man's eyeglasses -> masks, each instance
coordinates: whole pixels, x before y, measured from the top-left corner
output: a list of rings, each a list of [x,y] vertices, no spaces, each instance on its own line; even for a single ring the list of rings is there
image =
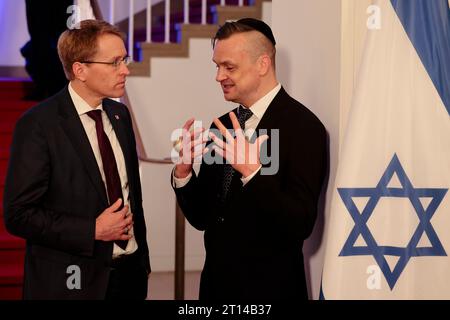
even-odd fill
[[[103,64],[110,65],[116,68],[118,68],[122,62],[125,66],[128,66],[131,62],[131,58],[130,56],[126,56],[123,58],[117,59],[112,62],[108,62],[92,61],[80,61],[80,63],[91,64]]]

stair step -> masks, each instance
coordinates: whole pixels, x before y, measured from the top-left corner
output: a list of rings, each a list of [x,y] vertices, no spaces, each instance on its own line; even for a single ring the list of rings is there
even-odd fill
[[[3,256],[7,250],[22,250],[22,253],[25,247],[25,240],[21,238],[17,237],[11,235],[5,231],[5,233],[0,233],[0,261],[4,261],[5,258]],[[3,220],[3,216],[0,218]],[[3,225],[3,221],[2,222]]]
[[[25,250],[22,248],[18,249],[0,249],[0,287],[6,286],[17,285],[21,285],[23,281],[24,264]]]
[[[23,244],[22,246],[13,248],[4,247],[0,247],[0,265],[6,265],[8,264],[13,265],[17,265],[20,267],[22,267],[24,263],[25,251],[25,247]],[[24,240],[22,243],[25,244]]]
[[[25,240],[21,238],[12,235],[8,233],[4,224],[3,217],[3,213],[0,217],[1,218],[0,225],[0,263],[6,259],[18,260],[17,259],[19,256],[21,263],[23,263],[23,250],[25,247]]]
[[[6,172],[8,169],[8,160],[1,160],[0,158],[0,175],[2,179],[1,181],[0,179],[0,185],[4,186],[5,182]]]
[[[4,261],[6,258],[2,257],[4,256],[6,251],[13,250],[17,250],[21,252],[22,256],[24,256],[24,252],[26,245],[26,243],[24,239],[20,238],[7,234],[0,234],[0,261]],[[23,262],[23,258],[21,258],[22,264]]]
[[[30,92],[33,88],[33,82],[29,79],[20,79],[4,78],[0,78],[0,100],[20,100]]]
[[[10,150],[9,147],[6,147],[0,146],[0,159],[9,159]],[[2,174],[0,172],[0,179],[2,178]],[[0,180],[0,184],[1,182],[3,180]]]
[[[6,233],[4,229],[3,220],[0,223],[0,300],[10,300],[21,299],[22,295],[23,272],[24,272],[25,241],[22,239],[14,237]]]
[[[12,78],[0,77],[0,87],[13,89],[16,88],[16,89],[21,88],[29,88],[33,86],[33,81],[29,78]]]
[[[6,122],[2,122],[1,118],[0,120],[0,133],[8,134],[12,134],[15,126],[15,123],[11,121]],[[0,118],[1,116],[1,111],[0,113]]]
[[[33,106],[37,104],[37,102],[35,101],[15,100],[1,99],[0,100],[0,112],[8,112],[13,111],[22,112],[22,113],[27,110]]]
[[[16,285],[0,285],[0,300],[21,300],[22,298],[22,286],[23,285],[20,284]]]
[[[24,270],[24,250],[23,249],[19,250],[0,250],[0,256],[2,260],[0,262],[0,300],[12,300],[21,299],[22,295],[23,274]]]
[[[25,240],[21,238],[12,235],[8,233],[4,224],[3,211],[3,202],[4,180],[4,173],[0,173],[1,182],[0,189],[0,265],[5,261],[11,260],[18,260],[11,258],[19,256],[23,264],[23,250],[25,247]],[[20,250],[19,252],[15,252],[14,250]]]
[[[0,199],[1,201],[3,199],[3,195],[5,182],[6,178],[6,171],[0,171]],[[0,210],[1,209],[2,203],[0,200]]]
[[[12,139],[12,135],[9,133],[5,133],[0,131],[0,146],[7,147],[9,147],[11,145]],[[1,164],[0,166],[0,173],[1,171]]]
[[[165,42],[165,14],[162,15],[157,15],[152,18],[152,42]],[[173,8],[170,17],[170,42],[178,42],[181,38],[177,33],[176,24],[184,23],[184,14],[183,7],[180,9]],[[189,3],[189,23],[194,24],[200,24],[202,17],[202,0],[191,0]],[[139,23],[139,18],[144,18],[143,14],[139,14],[137,20],[135,16],[135,25],[141,25],[134,30],[134,37],[135,43],[144,42],[146,41],[146,27],[142,27],[146,24]],[[209,0],[207,3],[207,24],[213,24],[217,23],[217,17],[214,8],[220,5],[220,0]],[[228,6],[238,6],[240,0],[230,0],[225,4]],[[254,2],[251,0],[244,0],[244,6],[250,6]],[[176,10],[176,12],[172,12]]]
[[[189,23],[201,23],[202,15],[202,11],[201,7],[193,7],[195,8],[190,8],[189,17]],[[172,13],[170,16],[171,25],[173,28],[173,24],[180,23],[184,22],[184,12],[175,12],[177,13]],[[212,11],[210,6],[207,11],[207,22],[209,23],[213,23],[212,19],[213,17]],[[160,20],[161,24],[164,25],[165,23],[165,18],[163,15]]]
[[[0,99],[3,100],[21,100],[25,101],[25,97],[30,93],[27,91],[16,89],[14,89],[8,90],[0,87]]]
[[[152,42],[156,42],[156,43],[165,41],[165,32],[164,21],[161,26],[152,27]],[[175,23],[171,22],[170,31],[170,42],[179,42],[179,29],[176,24],[183,24],[184,18],[181,19],[177,19]],[[142,42],[146,42],[146,28],[136,28],[134,34],[135,46],[138,46],[138,43]],[[200,24],[201,20],[201,16],[190,20],[190,24]],[[207,23],[212,24],[215,17],[209,17],[208,15]]]
[[[0,223],[2,224],[4,223],[3,220],[3,213],[4,215],[3,206],[3,201],[4,197],[3,194],[4,188],[2,185],[0,188],[1,193],[0,194],[0,221],[1,219]]]
[[[23,265],[13,264],[4,264],[0,265],[0,287],[7,285],[21,285],[23,282]]]
[[[0,80],[0,299],[20,299],[22,295],[23,269],[25,250],[25,240],[8,233],[4,224],[3,207],[3,193],[7,167],[10,155],[10,146],[12,138],[12,132],[17,121],[24,112],[37,103],[33,101],[20,100],[31,91],[33,85],[31,81],[16,80],[4,78]]]

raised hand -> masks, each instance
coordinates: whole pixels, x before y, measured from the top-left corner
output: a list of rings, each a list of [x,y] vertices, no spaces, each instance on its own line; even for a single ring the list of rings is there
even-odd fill
[[[235,139],[218,118],[213,121],[221,133],[225,138],[226,142],[219,138],[211,131],[209,135],[216,145],[212,146],[216,153],[218,154],[231,164],[234,169],[242,174],[244,178],[250,175],[254,172],[259,169],[261,165],[259,156],[262,143],[268,139],[268,135],[263,135],[257,138],[255,142],[251,143],[246,139],[243,131],[234,112],[230,112],[229,114],[235,133]]]
[[[192,125],[193,125],[196,119],[192,118],[185,123],[183,127],[182,137],[180,145],[179,158],[178,162],[175,168],[174,174],[176,178],[184,178],[188,176],[191,172],[195,161],[209,150],[205,146],[206,141],[204,141],[203,136],[204,128],[198,128],[191,130]]]

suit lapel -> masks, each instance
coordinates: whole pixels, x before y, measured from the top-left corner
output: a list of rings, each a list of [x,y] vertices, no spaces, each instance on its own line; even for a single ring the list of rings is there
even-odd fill
[[[282,129],[283,123],[282,118],[283,108],[284,102],[288,96],[284,89],[282,87],[269,105],[267,109],[259,123],[255,131],[257,137],[263,134],[267,134],[269,138],[261,147],[261,152],[260,156],[268,157],[270,159],[274,156],[280,157],[280,144],[282,132],[281,127]],[[263,167],[268,167],[272,165],[272,160],[268,163],[260,158],[262,162]],[[273,142],[278,144],[272,145]]]
[[[68,138],[74,148],[79,156],[87,172],[90,179],[97,191],[104,204],[107,205],[106,189],[102,180],[98,165],[91,146],[79,116],[76,111],[75,107],[66,86],[66,88],[61,96],[59,109],[61,118],[60,123]]]
[[[269,105],[267,109],[259,123],[256,129],[256,133],[260,129],[278,129],[275,127],[280,116],[280,112],[279,108],[282,103],[281,102],[287,94],[282,86],[280,90]]]

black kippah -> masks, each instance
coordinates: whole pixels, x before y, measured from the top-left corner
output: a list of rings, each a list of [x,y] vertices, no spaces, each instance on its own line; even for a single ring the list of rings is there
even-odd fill
[[[270,27],[264,22],[263,21],[252,18],[244,18],[239,20],[236,22],[247,26],[261,33],[269,39],[275,47],[276,43],[274,36]]]

